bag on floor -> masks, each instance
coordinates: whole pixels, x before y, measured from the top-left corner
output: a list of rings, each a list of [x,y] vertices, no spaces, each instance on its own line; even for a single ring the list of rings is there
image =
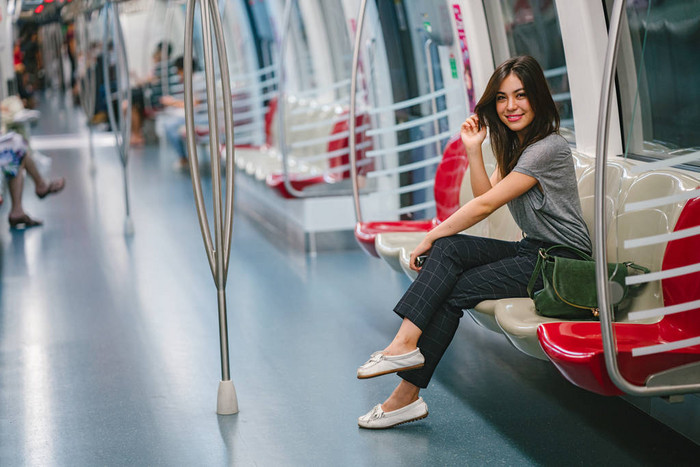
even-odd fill
[[[538,260],[528,285],[528,294],[534,302],[538,314],[546,317],[568,319],[598,319],[599,314],[596,285],[595,262],[592,257],[575,248],[564,245],[556,245],[549,248],[539,250]],[[626,297],[630,288],[637,288],[641,285],[627,286],[624,279],[633,271],[648,273],[648,269],[631,262],[608,263],[608,274],[610,285],[610,301],[615,312]],[[577,255],[581,259],[575,259],[551,255],[550,251],[562,248]],[[534,285],[541,274],[544,288],[533,292]]]

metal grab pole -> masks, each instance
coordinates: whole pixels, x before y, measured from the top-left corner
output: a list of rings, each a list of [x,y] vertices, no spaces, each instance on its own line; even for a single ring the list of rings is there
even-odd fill
[[[205,0],[200,1],[210,136],[210,150],[213,198],[214,242],[211,235],[199,175],[199,165],[194,138],[194,108],[192,60],[193,52],[194,9],[196,0],[188,0],[187,5],[185,29],[184,80],[185,102],[185,116],[187,131],[187,144],[194,197],[201,231],[208,260],[217,291],[221,364],[222,378],[219,385],[217,399],[217,413],[222,415],[238,413],[238,405],[235,388],[230,378],[226,301],[225,291],[230,254],[230,247],[232,238],[235,153],[234,155],[233,118],[229,72],[222,25],[220,20],[218,6],[215,1]],[[222,205],[221,177],[220,170],[216,88],[212,47],[212,31],[215,37],[221,74],[227,151],[226,170],[226,190],[223,210]]]
[[[80,97],[81,106],[86,116],[89,133],[89,141],[90,161],[89,170],[91,175],[95,175],[96,169],[93,142],[93,130],[91,122],[94,116],[95,112],[96,80],[96,65],[92,56],[92,51],[89,39],[88,24],[88,18],[89,12],[83,13],[79,12],[76,18],[76,41],[78,49]]]
[[[134,231],[133,221],[130,216],[130,208],[128,184],[128,154],[130,142],[131,100],[131,93],[128,76],[127,65],[127,60],[123,34],[119,17],[118,7],[106,2],[104,9],[104,23],[105,27],[103,43],[103,76],[109,121],[116,138],[117,147],[122,165],[126,217],[124,227],[125,235],[133,235]],[[114,53],[116,54],[116,81],[117,87],[116,94],[120,119],[117,120],[112,104],[112,96],[109,73],[109,52],[108,47],[110,27],[109,22],[110,11],[112,11],[112,29]],[[126,111],[122,110],[122,103],[126,101]]]
[[[367,3],[367,0],[362,0],[358,14],[358,18],[356,22],[356,34],[353,51],[350,97],[349,120],[349,151],[351,171],[351,177],[356,218],[357,223],[362,223],[362,216],[359,195],[359,184],[357,172],[356,122],[356,103],[357,77],[362,33]]]
[[[431,48],[433,41],[428,37],[424,45],[428,66],[429,87],[431,94],[435,94],[436,90],[434,72],[432,65],[432,53]],[[434,115],[438,113],[437,106],[437,97],[433,97],[431,100],[431,109]],[[433,123],[435,135],[439,135],[439,122],[436,118]],[[440,155],[442,152],[441,143],[438,139],[436,142],[436,155]]]
[[[681,394],[700,392],[700,384],[695,383],[663,384],[672,378],[661,378],[661,383],[653,383],[652,380],[658,375],[671,372],[670,370],[649,377],[645,386],[641,386],[630,383],[621,373],[617,362],[616,343],[612,321],[612,311],[608,297],[609,291],[606,244],[605,191],[605,172],[609,126],[608,126],[614,77],[619,47],[620,25],[624,12],[625,0],[615,0],[611,15],[610,29],[604,69],[598,120],[595,169],[594,222],[596,281],[603,347],[606,367],[612,382],[621,390],[628,394],[639,396],[655,396]],[[674,372],[677,380],[692,374],[697,381],[697,364],[680,367]]]

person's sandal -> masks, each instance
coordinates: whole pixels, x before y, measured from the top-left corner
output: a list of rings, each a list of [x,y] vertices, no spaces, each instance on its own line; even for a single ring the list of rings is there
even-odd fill
[[[34,219],[25,214],[17,218],[8,218],[9,223],[11,229],[25,229],[29,228],[43,225],[42,221]]]
[[[44,199],[47,195],[57,193],[61,191],[65,186],[65,178],[60,178],[62,179],[53,180],[48,183],[46,191],[42,192],[36,191],[36,195],[41,199]]]

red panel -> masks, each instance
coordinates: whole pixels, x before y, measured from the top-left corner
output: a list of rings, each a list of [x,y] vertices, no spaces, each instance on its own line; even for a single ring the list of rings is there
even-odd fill
[[[349,137],[336,139],[329,142],[327,149],[329,153],[349,148]],[[329,165],[331,168],[350,164],[349,155],[342,155],[329,159]],[[349,131],[349,121],[346,119],[335,124],[330,135],[335,135]],[[365,115],[356,115],[356,129],[368,123],[369,123],[369,116]],[[350,169],[345,171],[331,174],[334,180],[338,180],[345,179],[350,177]],[[356,150],[357,160],[358,163],[366,159],[365,155],[367,150],[371,149],[371,147]],[[365,174],[373,169],[373,163],[358,166],[358,174]],[[357,134],[356,140],[356,144],[359,145],[369,140],[364,131]],[[347,115],[347,111],[343,114]]]
[[[268,146],[272,146],[273,143],[272,138],[272,126],[274,121],[274,117],[277,112],[278,106],[278,102],[276,97],[269,99],[268,106],[268,110],[265,115],[265,135],[266,139],[265,141]]]
[[[468,161],[466,152],[462,143],[460,134],[459,133],[450,138],[443,153],[443,158],[436,171],[434,190],[434,196],[436,204],[436,211],[437,219],[443,221],[460,208],[460,201],[459,197],[462,181],[468,166]]]
[[[642,386],[650,375],[684,364],[700,361],[700,345],[651,355],[632,357],[632,349],[667,343],[700,336],[700,318],[697,309],[665,316],[660,322],[653,324],[614,323],[620,373],[630,382]],[[610,380],[605,367],[600,324],[592,322],[563,322],[542,324],[538,329],[538,338],[546,354],[567,379],[578,386],[603,395],[618,395],[622,393]],[[665,306],[670,306],[700,299],[700,277],[698,273],[687,276],[662,280]],[[665,251],[662,270],[667,270],[700,262],[700,237],[696,236],[669,242]],[[675,231],[700,225],[700,199],[693,199],[686,204],[675,227]]]

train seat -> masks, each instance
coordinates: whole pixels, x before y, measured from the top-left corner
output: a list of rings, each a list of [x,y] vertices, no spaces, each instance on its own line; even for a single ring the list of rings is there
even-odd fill
[[[700,362],[700,346],[697,342],[700,335],[700,322],[697,318],[698,308],[667,314],[651,323],[636,322],[617,322],[613,324],[617,349],[617,359],[621,373],[630,383],[643,386],[651,375],[682,365]],[[600,324],[592,322],[544,323],[538,330],[539,341],[547,356],[567,379],[578,386],[603,395],[617,395],[622,394],[609,377],[605,365]],[[683,276],[663,278],[659,287],[658,281],[647,284],[642,294],[648,300],[628,311],[629,318],[652,316],[654,307],[691,305],[700,295],[700,272]],[[636,238],[649,236],[648,232],[638,232],[642,225],[658,222],[662,231],[665,227],[675,232],[700,226],[700,199],[696,198],[686,202],[674,202],[657,208],[624,213],[628,215],[644,214],[650,217],[646,223],[631,217],[628,222],[618,221],[622,228],[617,232],[624,241],[630,233]],[[698,188],[697,181],[678,173],[660,171],[643,175],[633,182],[626,200],[629,204]],[[660,252],[660,264],[654,264],[649,257],[652,271],[667,271],[700,263],[700,237],[693,236],[672,240],[665,244],[652,245],[651,251]],[[659,346],[685,342],[688,347],[661,352]],[[647,247],[633,248],[636,258]]]
[[[372,256],[384,258],[390,266],[400,272],[399,259],[402,250],[409,246],[413,248],[428,231],[458,209],[461,205],[463,194],[467,189],[463,185],[468,182],[469,177],[465,177],[468,164],[468,160],[458,133],[448,140],[444,150],[442,159],[436,170],[434,189],[434,196],[436,204],[436,215],[435,219],[415,220],[399,220],[357,223],[355,229],[355,237],[361,247]],[[414,241],[414,234],[418,235],[418,240]]]
[[[620,174],[626,179],[618,180],[615,175],[608,177],[608,187],[617,195],[606,197],[606,212],[608,232],[607,239],[608,260],[616,262],[631,261],[647,266],[653,271],[660,271],[665,245],[661,243],[633,248],[624,248],[625,240],[662,234],[670,232],[682,207],[682,203],[669,204],[662,209],[643,209],[636,211],[624,212],[628,203],[635,202],[654,193],[669,193],[683,183],[687,187],[692,186],[693,180],[679,174],[663,173],[649,174],[639,177],[632,177],[626,163],[610,162],[608,168],[612,174]],[[495,318],[499,326],[516,348],[536,358],[547,359],[546,355],[539,344],[537,331],[539,324],[560,322],[537,315],[531,303],[527,306],[517,307],[511,305],[495,308]],[[618,322],[629,322],[629,313],[641,310],[663,306],[660,284],[651,282],[630,299],[625,307],[619,310],[616,318]],[[593,197],[589,195],[582,198],[582,208],[589,230],[593,233]],[[659,319],[635,319],[634,323],[648,323]],[[587,184],[587,178],[582,177],[581,181]],[[614,199],[622,199],[622,203],[617,203]]]

